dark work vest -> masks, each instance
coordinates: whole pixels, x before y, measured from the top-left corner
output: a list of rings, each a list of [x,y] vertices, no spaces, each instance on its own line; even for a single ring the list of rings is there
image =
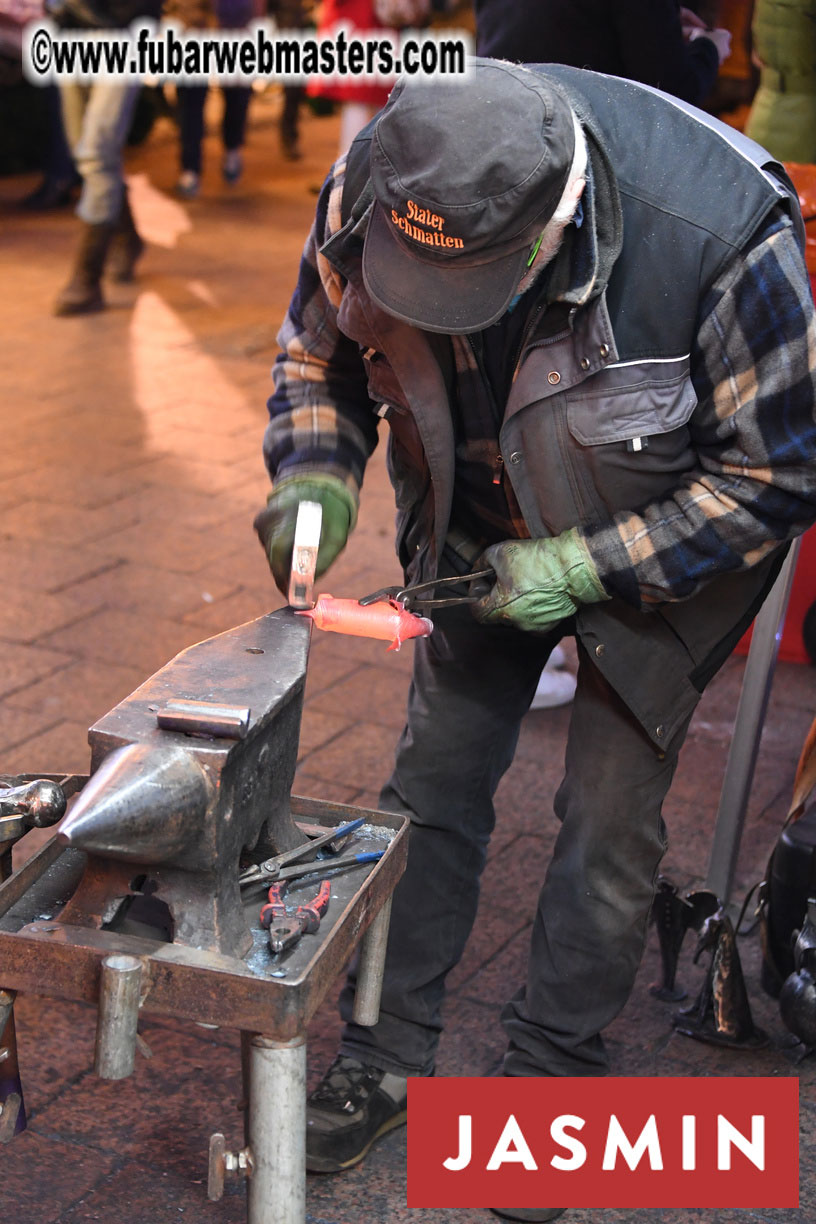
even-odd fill
[[[784,172],[765,151],[707,115],[645,86],[569,67],[550,65],[531,68],[561,88],[587,131],[590,144],[607,169],[612,194],[619,201],[623,235],[602,231],[609,218],[600,216],[599,244],[620,249],[607,280],[591,303],[578,312],[593,317],[591,328],[615,345],[608,371],[600,359],[584,372],[565,369],[558,388],[549,386],[530,358],[523,365],[512,397],[539,403],[536,413],[547,412],[547,397],[570,395],[570,413],[585,426],[585,443],[603,461],[605,421],[593,437],[599,387],[609,386],[623,417],[645,406],[620,394],[621,363],[654,361],[658,371],[686,358],[687,415],[695,404],[687,369],[696,330],[699,304],[708,288],[779,203],[797,220],[796,195]],[[578,614],[578,633],[598,664],[659,748],[668,743],[690,714],[705,683],[727,656],[762,602],[780,563],[780,550],[754,568],[716,578],[694,598],[644,614],[618,600],[585,607]],[[402,390],[408,411],[394,425],[412,434],[408,469],[424,461],[427,471],[413,485],[427,494],[421,518],[415,513],[411,549],[417,559],[411,578],[432,576],[449,512],[453,467],[449,445],[430,422],[422,388],[440,382],[428,365],[439,360],[434,338],[387,317],[369,299],[362,281],[361,260],[366,212],[373,198],[367,176],[372,124],[353,143],[348,158],[342,213],[345,224],[323,247],[323,252],[349,282],[353,294],[341,313],[364,353],[368,345],[380,351],[370,372],[369,391],[376,402]],[[668,382],[648,393],[658,412],[684,410]],[[541,487],[534,428],[521,438],[530,457],[527,487]],[[532,502],[519,499],[533,535],[543,531]],[[616,510],[640,505],[622,488]],[[544,533],[561,531],[572,523],[544,522]],[[407,484],[397,503],[408,507],[412,497]],[[646,481],[644,497],[660,496]]]

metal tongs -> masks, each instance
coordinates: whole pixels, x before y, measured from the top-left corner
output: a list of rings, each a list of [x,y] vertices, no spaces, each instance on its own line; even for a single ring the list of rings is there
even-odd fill
[[[383,600],[399,604],[405,610],[420,613],[437,608],[476,603],[486,595],[495,576],[495,572],[492,566],[484,569],[447,578],[435,579],[406,587],[392,586],[384,587],[359,599],[358,603],[363,607]],[[444,595],[438,598],[430,597],[426,599],[426,593],[430,594],[438,587],[448,588],[476,582],[476,589],[465,595]]]
[[[370,852],[365,856],[355,855],[324,859],[315,859],[315,852],[341,840],[345,842],[366,820],[361,817],[330,830],[320,836],[309,839],[293,848],[272,857],[260,863],[249,866],[239,874],[239,885],[243,887],[280,880],[285,880],[353,865],[358,862],[373,861],[382,856],[382,851]],[[309,861],[298,862],[305,857]]]

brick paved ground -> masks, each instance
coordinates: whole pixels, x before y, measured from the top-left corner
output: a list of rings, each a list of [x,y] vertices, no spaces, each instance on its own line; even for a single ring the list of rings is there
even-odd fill
[[[136,286],[110,288],[108,312],[76,321],[51,318],[50,305],[66,274],[75,226],[69,214],[32,217],[14,210],[32,179],[0,179],[0,333],[3,345],[0,484],[0,770],[86,770],[86,727],[181,648],[280,605],[249,524],[267,488],[259,451],[276,329],[292,284],[315,193],[337,138],[334,120],[305,119],[305,160],[286,164],[277,153],[274,93],[255,100],[245,182],[230,192],[219,183],[216,142],[210,140],[202,198],[185,206],[173,200],[174,138],[162,124],[128,160],[136,214],[151,243]],[[94,1016],[90,1009],[29,996],[17,1001],[19,1040],[29,1116],[29,1130],[0,1152],[4,1218],[23,1224],[237,1223],[245,1218],[243,1191],[235,1186],[218,1205],[206,1200],[206,1150],[209,1133],[220,1128],[240,1147],[238,1034],[167,1022],[143,1025],[153,1055],[123,1084],[102,1083],[91,1074]],[[499,816],[476,931],[454,975],[438,1070],[442,1074],[483,1074],[493,1069],[503,1049],[497,1011],[522,974],[535,888],[554,836],[548,800],[558,779],[569,709],[529,714],[515,764],[499,790]],[[647,993],[659,967],[653,935],[634,997],[609,1034],[616,1073],[638,1075],[799,1075],[802,1091],[802,1204],[799,1210],[572,1212],[573,1221],[739,1224],[757,1220],[803,1224],[816,1216],[815,1060],[797,1061],[777,1012],[759,988],[757,938],[744,940],[742,954],[756,1017],[771,1033],[771,1046],[762,1053],[723,1052],[672,1034],[669,1008]],[[383,644],[315,634],[296,788],[302,794],[371,806],[388,769],[408,678],[410,649],[386,655]],[[705,876],[710,836],[744,661],[733,657],[710,688],[693,725],[666,813],[672,839],[665,872],[684,889]],[[814,712],[816,684],[811,668],[787,664],[778,670],[752,795],[735,891],[740,898],[761,872],[785,811],[799,749]],[[487,1212],[405,1208],[405,1138],[399,1132],[380,1144],[362,1167],[343,1176],[309,1178],[308,1209],[312,1224],[487,1222]],[[398,577],[391,549],[391,504],[380,454],[367,478],[358,530],[332,575],[332,593],[357,595]],[[337,1024],[330,999],[310,1030],[310,1076],[318,1075],[332,1055]],[[701,979],[686,948],[680,975],[693,992]],[[17,850],[18,864],[44,837],[32,833]]]

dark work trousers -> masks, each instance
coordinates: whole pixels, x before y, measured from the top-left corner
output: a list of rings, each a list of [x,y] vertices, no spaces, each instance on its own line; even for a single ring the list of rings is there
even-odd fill
[[[77,173],[72,154],[69,147],[64,127],[59,88],[54,84],[48,84],[44,89],[48,119],[48,140],[44,163],[42,170],[47,179],[59,184],[72,183]]]
[[[204,133],[204,111],[208,88],[205,84],[177,87],[181,147],[181,168],[200,175],[202,163],[202,144]],[[223,98],[222,139],[225,150],[240,149],[244,143],[247,117],[252,88],[240,86],[226,86],[222,88]]]
[[[350,1023],[354,978],[353,971],[341,996],[341,1014],[346,1023],[340,1050],[360,1060],[401,1074],[424,1075],[432,1071],[439,1034],[446,974],[459,962],[476,914],[481,874],[494,821],[493,795],[514,754],[521,720],[532,700],[542,665],[569,622],[550,638],[476,623],[467,606],[436,614],[432,636],[414,641],[415,659],[406,726],[398,746],[395,769],[380,798],[380,807],[410,816],[408,866],[394,893],[380,1020],[372,1029]],[[626,1004],[642,954],[658,868],[667,841],[660,808],[672,778],[685,729],[661,755],[579,644],[579,670],[566,753],[566,773],[553,804],[562,826],[540,894],[532,932],[527,983],[501,1013],[509,1040],[504,1069],[509,1076],[603,1075],[608,1067],[601,1032]],[[541,824],[548,820],[549,796],[541,795]],[[530,907],[541,880],[529,879]]]

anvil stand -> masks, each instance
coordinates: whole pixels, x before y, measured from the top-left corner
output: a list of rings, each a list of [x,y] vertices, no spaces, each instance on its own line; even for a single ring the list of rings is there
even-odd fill
[[[168,1017],[241,1030],[246,1116],[246,1148],[236,1153],[225,1152],[223,1136],[215,1134],[210,1142],[209,1197],[219,1198],[225,1173],[245,1174],[248,1188],[248,1224],[305,1224],[306,1028],[338,973],[359,945],[360,962],[355,1019],[362,1024],[376,1023],[391,894],[403,870],[407,850],[406,821],[399,816],[291,796],[295,819],[338,826],[353,818],[365,817],[366,847],[385,850],[379,862],[333,878],[331,903],[316,935],[304,936],[279,966],[265,945],[266,936],[255,919],[264,894],[256,889],[247,908],[253,916],[253,950],[242,959],[105,930],[60,924],[58,913],[82,876],[85,854],[61,846],[55,838],[0,886],[0,960],[3,989],[99,1005],[101,1015],[97,1030],[97,1071],[104,1059],[107,1073],[132,1063],[128,1033],[139,1017]]]
[[[211,1138],[208,1195],[219,1199],[225,1174],[236,1171],[248,1180],[248,1224],[305,1224],[306,1028],[335,978],[355,951],[359,952],[355,1020],[371,1026],[377,1020],[391,896],[406,863],[408,822],[403,816],[292,796],[310,628],[285,608],[185,650],[92,727],[90,777],[52,778],[66,794],[81,791],[55,837],[0,885],[0,1029],[5,1028],[6,1066],[15,1059],[12,1003],[17,992],[97,1005],[95,1071],[104,1078],[119,1079],[133,1072],[140,1017],[171,1017],[241,1031],[245,1111],[245,1148],[229,1153],[219,1132]],[[238,890],[239,867],[303,843],[306,824],[335,828],[363,816],[350,850],[382,851],[380,859],[331,874],[331,901],[317,933],[304,935],[289,953],[274,959],[259,920],[263,889]],[[9,1095],[0,1090],[0,1142],[25,1123],[19,1079]],[[303,895],[310,897],[328,864],[317,864],[315,874],[302,878]],[[27,774],[4,782],[21,786]]]

